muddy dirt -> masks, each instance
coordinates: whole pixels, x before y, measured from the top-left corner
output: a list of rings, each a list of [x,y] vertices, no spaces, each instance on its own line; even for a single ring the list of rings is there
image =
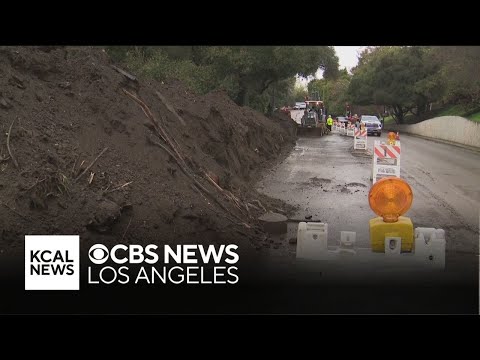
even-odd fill
[[[252,186],[260,173],[286,155],[295,144],[296,124],[284,114],[276,114],[270,119],[247,107],[239,107],[222,91],[198,96],[176,81],[164,83],[148,80],[132,80],[112,68],[111,60],[100,47],[1,47],[0,55],[0,248],[5,251],[21,247],[25,234],[80,234],[82,245],[90,245],[95,242],[160,243],[210,243],[233,242],[253,245],[265,237],[257,219],[266,210],[287,213],[291,210],[282,202],[257,193]],[[158,128],[147,116],[149,110],[170,141],[161,138]],[[125,90],[143,102],[149,109],[143,109]],[[178,164],[178,158],[183,159],[184,169]],[[9,140],[7,135],[14,120]],[[13,158],[8,153],[8,141]]]

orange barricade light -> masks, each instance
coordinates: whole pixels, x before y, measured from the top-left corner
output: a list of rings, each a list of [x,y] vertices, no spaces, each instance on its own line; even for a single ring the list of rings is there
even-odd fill
[[[370,220],[370,238],[372,250],[378,252],[385,252],[385,236],[401,238],[401,251],[413,251],[413,225],[410,218],[402,216],[411,207],[413,200],[413,193],[407,182],[400,178],[394,177],[386,177],[376,182],[369,191],[369,204],[371,208],[379,217]]]
[[[387,143],[390,145],[395,145],[396,143],[396,134],[393,132],[389,132],[387,138]]]
[[[378,215],[382,217],[384,222],[394,222],[398,221],[398,217],[404,214],[410,208],[413,201],[413,194],[411,189],[407,182],[400,178],[394,177],[389,177],[385,178],[382,178],[373,185],[369,193],[369,204],[372,210]]]

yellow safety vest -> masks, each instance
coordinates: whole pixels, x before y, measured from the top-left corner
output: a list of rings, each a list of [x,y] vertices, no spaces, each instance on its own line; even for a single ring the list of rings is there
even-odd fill
[[[328,118],[327,121],[327,125],[332,125],[333,123],[333,119],[332,118]]]

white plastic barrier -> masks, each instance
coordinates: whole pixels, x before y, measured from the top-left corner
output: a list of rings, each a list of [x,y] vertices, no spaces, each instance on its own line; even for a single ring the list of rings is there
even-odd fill
[[[418,259],[423,262],[431,263],[434,267],[443,268],[445,267],[445,246],[446,248],[445,232],[443,229],[427,228],[415,228],[415,254]]]
[[[356,232],[346,231],[341,231],[340,234],[341,238],[340,239],[340,246],[338,250],[343,253],[347,253],[355,255],[356,253],[355,248],[354,250],[356,239]]]
[[[296,257],[299,258],[314,260],[323,259],[328,253],[328,226],[326,223],[304,222],[300,222],[297,231],[297,242]]]
[[[367,130],[365,130],[355,129],[354,138],[354,150],[367,150]]]
[[[395,145],[389,145],[382,141],[376,140],[374,144],[373,153],[372,176],[371,178],[374,184],[379,180],[384,177],[393,176],[400,177],[400,166],[401,148],[400,141],[396,141]]]
[[[340,246],[328,249],[328,223],[300,222],[297,233],[297,248],[296,255],[297,259],[339,261],[343,264],[347,261],[360,264],[369,264],[369,266],[378,266],[380,270],[390,266],[399,268],[403,267],[410,270],[414,267],[432,269],[445,269],[445,251],[446,243],[444,229],[426,228],[415,228],[415,244],[413,252],[401,253],[401,247],[402,239],[399,237],[385,236],[385,253],[374,253],[368,248],[355,248],[356,233],[349,231],[341,231]]]
[[[353,137],[355,133],[355,126],[353,125],[348,125],[346,134],[347,136],[351,136]]]

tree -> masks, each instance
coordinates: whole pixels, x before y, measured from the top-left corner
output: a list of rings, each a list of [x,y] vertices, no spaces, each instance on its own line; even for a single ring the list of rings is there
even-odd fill
[[[247,96],[249,92],[261,94],[273,84],[296,75],[305,76],[312,75],[320,68],[332,76],[336,76],[338,69],[338,60],[332,47],[266,46],[237,46],[233,47],[204,47],[202,64],[210,64],[215,68],[220,78],[233,73],[239,85],[239,92],[235,100],[240,105],[246,104]]]
[[[480,106],[480,46],[437,46],[429,48],[430,61],[440,69],[435,80],[437,84],[442,84],[444,89],[442,99],[444,103],[459,103],[469,105],[473,108]]]
[[[308,87],[309,94],[317,93],[319,94],[328,112],[334,114],[345,114],[345,105],[348,100],[347,93],[351,77],[351,76],[345,68],[339,71],[336,79],[316,79],[309,82]]]
[[[297,101],[303,101],[308,94],[308,89],[303,86],[299,85],[295,85],[293,92],[293,99],[294,99],[292,103],[296,102]]]
[[[365,58],[362,58],[354,72],[348,91],[354,103],[361,105],[386,105],[392,110],[395,120],[400,123],[404,123],[405,115],[409,112],[419,115],[425,112],[429,103],[439,98],[441,92],[435,90],[438,83],[434,80],[438,70],[438,65],[430,61],[428,48],[422,47],[377,47],[363,53]]]
[[[314,75],[318,69],[324,70],[324,76],[332,79],[338,77],[338,60],[333,47],[323,46],[310,47],[292,46],[161,46],[159,47],[126,47],[122,50],[117,47],[111,47],[110,52],[124,61],[127,67],[144,76],[160,79],[175,77],[185,82],[195,90],[203,93],[218,88],[223,88],[240,105],[248,105],[253,102],[260,111],[264,106],[265,100],[268,96],[264,96],[265,92],[272,93],[269,97],[273,108],[273,91],[283,91],[284,95],[293,91],[292,78],[296,75],[304,76]]]

